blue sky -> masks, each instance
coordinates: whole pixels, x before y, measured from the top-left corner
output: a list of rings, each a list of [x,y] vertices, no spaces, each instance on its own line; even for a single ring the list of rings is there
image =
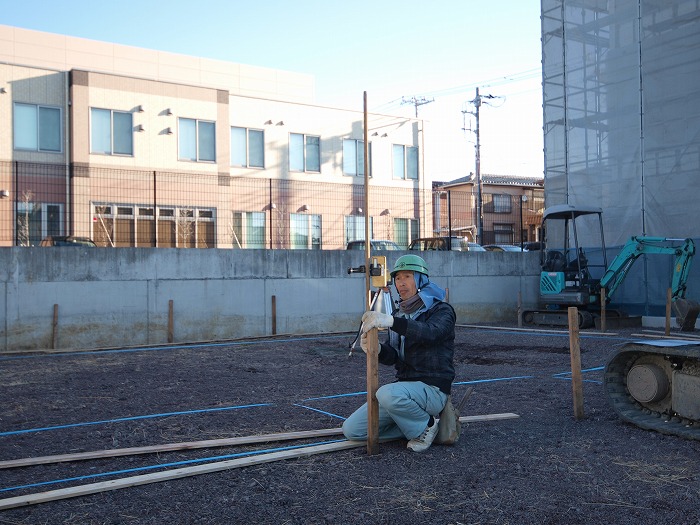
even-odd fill
[[[427,2],[412,0],[357,0],[348,3],[335,0],[199,0],[195,2],[180,0],[122,0],[118,2],[25,0],[0,0],[0,24],[166,51],[311,74],[316,78],[316,103],[362,110],[363,92],[367,91],[369,109],[375,112],[413,116],[416,108],[401,101],[415,97],[433,101],[418,108],[418,116],[433,123],[432,147],[441,160],[434,180],[452,180],[474,171],[474,131],[473,117],[463,112],[472,110],[476,86],[482,95],[495,95],[491,106],[482,106],[480,114],[481,173],[541,176],[543,167],[542,144],[540,0],[450,0]]]

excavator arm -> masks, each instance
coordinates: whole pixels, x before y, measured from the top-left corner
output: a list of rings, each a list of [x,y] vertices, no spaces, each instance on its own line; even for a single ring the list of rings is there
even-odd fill
[[[671,289],[673,305],[676,310],[678,321],[682,329],[692,329],[700,309],[700,304],[685,299],[688,275],[692,258],[695,254],[695,246],[692,239],[674,239],[658,237],[634,236],[629,239],[619,254],[612,262],[601,279],[599,286],[606,289],[606,294],[608,298],[612,297],[616,290],[623,281],[634,263],[641,255],[650,254],[666,254],[675,256]],[[667,243],[681,241],[679,245],[669,245]]]

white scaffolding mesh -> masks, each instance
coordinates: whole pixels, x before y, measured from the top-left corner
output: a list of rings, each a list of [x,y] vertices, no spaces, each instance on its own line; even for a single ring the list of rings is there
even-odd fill
[[[637,235],[697,239],[700,235],[700,221],[696,220],[697,203],[700,199],[700,6],[696,0],[542,0],[542,30],[545,170],[545,206],[564,203],[599,206],[604,210],[605,237],[612,257],[630,236]],[[628,284],[619,293],[633,295],[648,294],[647,298],[627,297],[635,303],[657,302],[661,287],[661,301],[665,300],[667,262],[648,260],[639,272],[645,292],[633,292]],[[689,297],[700,297],[700,287],[689,285]]]

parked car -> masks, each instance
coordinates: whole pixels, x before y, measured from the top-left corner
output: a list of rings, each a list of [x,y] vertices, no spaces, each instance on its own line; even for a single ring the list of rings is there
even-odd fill
[[[377,250],[402,250],[402,248],[393,241],[389,240],[376,240],[374,239],[370,241],[370,248],[372,251]],[[365,249],[365,240],[356,240],[348,242],[347,247],[348,250],[354,249],[361,250]]]
[[[465,237],[456,237],[458,236],[448,237],[443,237],[418,238],[412,241],[409,245],[408,250],[418,250],[422,251],[435,250],[470,251],[486,251],[481,245],[470,241]],[[448,246],[448,240],[451,247]]]
[[[524,244],[524,251],[537,251],[541,250],[541,243],[539,242],[528,242]]]
[[[523,252],[524,250],[519,246],[511,245],[507,245],[492,244],[488,245],[483,245],[484,249],[488,251],[511,252]]]
[[[74,247],[96,247],[94,241],[87,237],[65,236],[48,236],[41,240],[40,246],[53,247],[51,246],[61,247],[65,246]]]

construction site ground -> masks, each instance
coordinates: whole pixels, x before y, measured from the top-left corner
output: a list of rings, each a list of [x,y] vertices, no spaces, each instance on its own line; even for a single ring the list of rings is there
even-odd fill
[[[292,447],[336,441],[343,436],[320,436],[307,439],[113,457],[0,469],[0,524],[152,525],[239,524],[602,524],[698,524],[700,517],[700,443],[643,430],[622,422],[609,405],[604,392],[602,368],[617,346],[639,338],[640,328],[603,333],[585,329],[580,335],[585,418],[576,421],[573,408],[569,333],[565,330],[520,330],[514,327],[459,326],[456,333],[454,398],[459,400],[469,387],[474,388],[461,416],[515,413],[518,418],[471,422],[463,426],[461,439],[454,446],[434,446],[422,454],[407,450],[405,441],[381,443],[373,456],[362,446],[160,481],[153,477],[160,473],[230,461],[252,451],[262,454],[302,450]],[[365,400],[366,366],[363,352],[348,356],[348,344],[355,334],[314,334],[301,336],[168,346],[59,353],[7,354],[0,356],[0,461],[51,455],[334,428]],[[155,482],[78,496],[84,486],[138,477]],[[2,507],[10,500],[50,492],[61,497],[11,508]],[[380,385],[394,380],[393,368],[380,366]]]

